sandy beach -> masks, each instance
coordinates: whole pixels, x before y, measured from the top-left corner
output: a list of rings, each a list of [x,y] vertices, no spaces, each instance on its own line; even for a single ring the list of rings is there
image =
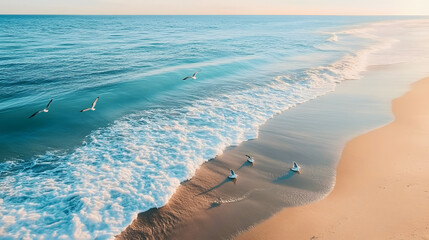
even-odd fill
[[[336,185],[330,195],[321,201],[295,208],[287,208],[236,238],[240,240],[263,239],[429,239],[429,170],[429,77],[412,84],[412,89],[404,95],[394,100],[392,106],[395,117],[393,122],[380,128],[355,138],[346,145],[337,169]]]

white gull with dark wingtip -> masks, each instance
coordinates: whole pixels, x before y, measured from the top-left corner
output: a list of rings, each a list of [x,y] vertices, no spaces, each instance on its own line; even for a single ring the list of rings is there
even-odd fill
[[[235,179],[239,176],[231,169],[230,170],[230,175],[227,177],[231,179]]]
[[[83,112],[91,110],[94,111],[95,109],[96,104],[99,98],[100,97],[97,97],[94,102],[93,102],[91,107],[89,108],[83,109],[79,112]]]
[[[196,76],[198,72],[201,72],[201,70],[200,70],[196,72],[191,76],[188,76],[182,79],[182,80],[186,80],[190,78],[195,79],[196,79]]]
[[[30,118],[31,118],[42,112],[48,112],[48,109],[50,105],[53,100],[54,99],[51,99],[45,108],[36,112],[29,117]]]
[[[290,169],[295,172],[299,172],[301,168],[294,160],[293,165],[294,166]]]

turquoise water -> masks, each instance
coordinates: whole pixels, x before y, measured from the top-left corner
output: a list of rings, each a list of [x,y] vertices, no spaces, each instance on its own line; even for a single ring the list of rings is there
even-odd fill
[[[368,65],[368,58],[378,52],[391,47],[399,40],[381,34],[380,29],[410,17],[273,16],[0,16],[0,235],[5,237],[106,239],[120,232],[140,212],[165,204],[181,182],[191,177],[202,163],[222,152],[228,146],[256,137],[260,126],[275,114],[334,90],[336,84],[349,79],[358,79]],[[100,97],[95,111],[80,113],[81,109],[89,107],[96,96]],[[32,113],[44,107],[53,98],[49,111],[28,119]],[[197,79],[181,80],[199,69]],[[381,21],[387,25],[372,24]]]
[[[43,154],[46,150],[67,149],[71,146],[78,146],[92,130],[103,127],[129,113],[152,108],[166,108],[190,105],[196,100],[266,84],[274,77],[289,70],[296,71],[334,61],[343,55],[345,51],[325,51],[315,48],[317,44],[324,43],[329,36],[320,32],[328,30],[339,20],[345,24],[361,22],[361,18],[328,17],[276,17],[152,16],[96,16],[2,16],[0,38],[1,74],[0,131],[1,161],[13,158],[28,158],[36,154]],[[323,54],[319,62],[312,63],[293,60],[294,64],[287,64],[287,57]],[[50,112],[28,121],[27,117],[47,103],[50,99],[54,99]],[[91,103],[99,95],[101,99],[97,111],[90,114],[80,114],[79,110]],[[177,81],[201,68],[198,81],[187,82]],[[283,67],[273,70],[271,64],[284,63]]]

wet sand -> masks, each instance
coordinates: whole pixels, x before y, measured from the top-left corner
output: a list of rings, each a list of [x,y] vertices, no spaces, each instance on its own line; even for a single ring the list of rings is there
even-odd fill
[[[284,209],[279,213],[236,238],[240,240],[267,239],[406,239],[429,239],[429,117],[429,77],[414,84],[409,92],[391,102],[395,118],[393,122],[385,126],[355,138],[346,145],[337,169],[337,177],[336,184],[332,192],[324,200],[304,206]]]
[[[277,115],[260,128],[258,138],[227,149],[224,153],[202,165],[189,181],[183,182],[165,206],[143,212],[121,233],[117,235],[117,239],[227,239],[270,217],[284,208],[303,205],[323,199],[332,190],[335,180],[335,170],[343,148],[347,141],[357,135],[383,125],[393,120],[390,108],[391,100],[403,94],[411,82],[417,80],[416,76],[409,73],[410,66],[377,66],[359,81],[346,81],[339,85],[336,91],[303,104]],[[293,161],[297,161],[303,168],[303,173],[299,175],[289,171]],[[236,183],[228,179],[229,169],[234,169],[239,176]],[[245,154],[252,155],[256,160],[254,165],[247,164]],[[406,69],[406,79],[402,75]],[[387,73],[392,78],[385,78]]]

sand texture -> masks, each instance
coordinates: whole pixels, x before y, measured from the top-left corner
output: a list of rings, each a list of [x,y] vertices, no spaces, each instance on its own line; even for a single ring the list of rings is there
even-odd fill
[[[240,235],[236,239],[242,240],[263,239],[295,239],[429,239],[429,77],[412,85],[412,89],[401,97],[394,100],[392,106],[395,119],[390,124],[355,138],[346,145],[337,169],[337,175],[336,184],[332,192],[323,200],[304,206],[284,209],[284,210]]]

